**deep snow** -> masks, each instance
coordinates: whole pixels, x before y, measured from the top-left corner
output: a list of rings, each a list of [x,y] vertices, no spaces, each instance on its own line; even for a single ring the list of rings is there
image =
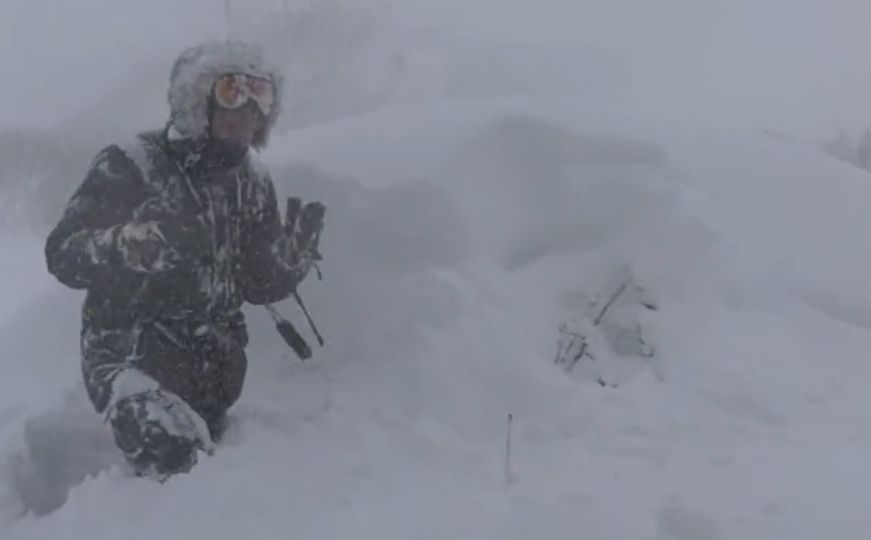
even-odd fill
[[[534,85],[506,95],[444,83],[477,56],[461,45],[451,50],[426,42],[397,82],[384,74],[353,110],[312,109],[311,124],[277,135],[262,158],[272,167],[280,194],[322,199],[329,209],[324,237],[324,282],[309,279],[301,290],[329,343],[305,364],[292,358],[261,309],[248,310],[252,339],[250,376],[225,443],[192,472],[161,485],[125,475],[99,416],[91,414],[78,380],[78,292],[63,289],[45,274],[40,235],[8,228],[0,240],[0,265],[11,279],[0,280],[0,352],[4,368],[0,397],[0,524],[3,538],[380,538],[581,538],[638,540],[865,539],[871,522],[863,504],[871,476],[870,366],[871,320],[871,182],[866,174],[797,142],[772,137],[761,130],[717,127],[592,98],[538,92]],[[619,382],[618,388],[601,388],[586,371],[569,376],[553,364],[559,324],[576,313],[580,298],[595,294],[627,265],[659,307],[638,314],[656,358],[638,364],[605,357],[593,372]],[[506,417],[514,415],[513,484],[503,478]],[[542,78],[525,62],[503,65],[505,76]],[[305,330],[302,316],[290,302],[280,308]],[[372,62],[391,47],[383,42],[368,49]],[[341,103],[341,76],[331,86]]]
[[[871,432],[865,394],[869,334],[867,241],[862,234],[871,187],[864,175],[812,151],[751,133],[666,133],[655,139],[651,123],[621,135],[612,128],[605,136],[593,126],[553,124],[546,113],[512,113],[482,105],[476,114],[386,112],[288,136],[274,144],[268,160],[296,159],[292,147],[311,158],[306,166],[274,167],[281,191],[321,197],[329,207],[323,283],[307,282],[303,291],[330,341],[311,363],[297,364],[279,342],[263,313],[252,311],[252,373],[228,442],[194,471],[162,486],[129,478],[113,467],[73,488],[65,505],[47,517],[6,517],[10,538],[153,537],[158,535],[223,538],[334,537],[595,538],[861,538],[870,523],[862,504]],[[6,318],[1,342],[13,377],[4,377],[3,440],[11,448],[29,441],[31,463],[13,462],[33,504],[48,504],[65,477],[112,462],[111,446],[75,391],[78,294],[44,283],[35,291],[3,291],[27,307]],[[660,306],[643,320],[657,353],[654,365],[625,373],[617,390],[567,376],[552,364],[557,329],[574,295],[597,290],[615,267],[628,263]],[[513,486],[504,486],[502,457],[507,413],[516,418]],[[35,274],[42,271],[39,251],[15,257]],[[380,141],[367,135],[373,124],[393,126]],[[21,423],[29,418],[30,436],[21,436]],[[15,496],[2,509],[15,514]],[[406,177],[417,166],[423,180]]]

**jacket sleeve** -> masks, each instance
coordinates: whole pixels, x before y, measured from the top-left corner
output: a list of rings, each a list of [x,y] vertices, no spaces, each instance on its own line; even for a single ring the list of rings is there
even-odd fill
[[[242,270],[243,298],[250,304],[266,304],[283,300],[292,294],[305,275],[286,263],[281,255],[283,251],[282,247],[286,242],[285,234],[279,213],[274,186],[270,178],[266,175],[259,184],[260,192],[258,196],[261,202],[260,207],[247,224],[249,233],[242,252]]]
[[[115,238],[120,227],[130,219],[133,211],[144,195],[141,173],[138,168],[118,146],[109,146],[100,152],[93,161],[87,175],[67,205],[63,217],[49,235],[44,246],[48,271],[64,284],[75,289],[84,289],[109,278],[121,268],[120,255],[115,246]]]

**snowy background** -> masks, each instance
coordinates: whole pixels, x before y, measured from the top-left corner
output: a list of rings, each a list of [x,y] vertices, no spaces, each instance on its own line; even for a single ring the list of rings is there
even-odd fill
[[[871,524],[866,502],[871,478],[871,234],[871,175],[823,152],[817,142],[841,129],[858,130],[868,126],[871,79],[864,58],[871,4],[857,0],[474,1],[234,2],[229,26],[222,1],[9,0],[0,5],[0,60],[7,82],[0,87],[0,348],[0,537],[5,539],[200,538],[508,539],[573,538],[642,540],[867,539]],[[125,476],[101,419],[91,411],[79,382],[78,337],[81,293],[64,289],[44,269],[42,241],[98,148],[164,123],[168,70],[180,49],[196,40],[226,36],[259,38],[281,59],[289,75],[286,113],[262,159],[271,166],[280,194],[320,199],[328,206],[322,282],[308,280],[301,290],[328,342],[307,364],[293,359],[262,310],[249,310],[251,373],[225,444],[192,472],[161,485]],[[656,356],[635,364],[610,356],[571,377],[553,363],[560,324],[577,314],[579,299],[596,294],[627,266],[658,307],[636,315]],[[510,484],[503,475],[507,414],[514,417]],[[280,307],[305,332],[305,321],[290,302]]]

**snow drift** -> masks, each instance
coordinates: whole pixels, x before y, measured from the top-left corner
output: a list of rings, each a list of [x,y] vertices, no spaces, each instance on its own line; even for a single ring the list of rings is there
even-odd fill
[[[99,421],[75,408],[76,355],[77,295],[50,285],[4,324],[2,344],[12,374],[4,390],[3,439],[8,446],[6,476],[18,485],[4,506],[10,538],[114,535],[111,525],[123,523],[130,536],[207,534],[216,538],[301,536],[524,538],[532,536],[626,538],[762,538],[776,536],[858,538],[867,523],[858,503],[869,436],[862,411],[869,314],[865,312],[868,262],[861,234],[870,186],[863,175],[817,154],[754,134],[659,133],[648,124],[626,132],[558,121],[543,111],[465,104],[458,113],[392,111],[296,133],[274,143],[269,155],[281,192],[322,198],[331,212],[324,238],[324,283],[306,282],[303,292],[329,338],[312,363],[295,364],[260,312],[252,311],[252,373],[228,441],[217,455],[163,487],[127,478],[116,465]],[[552,364],[559,322],[571,313],[572,299],[600,288],[615,265],[629,265],[660,306],[643,320],[657,351],[654,365],[625,372],[617,390],[571,379]],[[505,417],[510,412],[516,417],[515,485],[507,490],[500,476]],[[73,484],[67,503],[46,517],[15,517],[23,508],[42,513],[60,505]],[[374,124],[392,126],[377,140],[368,135]],[[34,274],[42,268],[36,251],[28,257]]]
[[[451,92],[310,116],[312,122],[275,138],[263,158],[271,165],[280,194],[322,199],[329,211],[322,243],[324,282],[308,279],[301,291],[329,342],[307,363],[294,360],[261,310],[248,310],[252,341],[250,376],[225,443],[192,472],[160,485],[126,476],[98,417],[89,413],[78,383],[78,295],[44,277],[40,237],[16,230],[2,236],[2,257],[21,279],[3,281],[0,344],[5,370],[0,396],[0,522],[5,538],[447,538],[578,538],[667,540],[863,538],[871,523],[863,504],[871,445],[866,385],[871,334],[871,240],[863,233],[871,224],[871,184],[866,174],[806,147],[750,130],[714,130],[567,93],[538,99],[533,90],[504,94]],[[616,388],[599,386],[591,376],[569,376],[553,362],[560,325],[627,267],[658,308],[635,313],[656,353],[648,362],[626,363],[617,355],[601,358],[595,369],[619,382]],[[514,415],[513,485],[503,479],[506,417]],[[304,329],[299,311],[290,303],[280,308]],[[456,52],[437,57],[450,65]]]

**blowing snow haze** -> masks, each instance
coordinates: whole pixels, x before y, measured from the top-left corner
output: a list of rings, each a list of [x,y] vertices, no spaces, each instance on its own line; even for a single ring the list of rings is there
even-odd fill
[[[707,0],[664,0],[653,2],[634,0],[545,0],[533,3],[512,0],[471,2],[415,0],[392,3],[382,0],[347,4],[359,14],[366,12],[371,24],[387,34],[399,51],[436,36],[445,42],[498,50],[517,69],[545,78],[535,86],[550,93],[572,95],[587,88],[606,86],[607,104],[638,105],[642,110],[756,125],[764,128],[818,138],[840,128],[857,129],[865,126],[867,97],[871,92],[871,77],[864,54],[870,45],[865,23],[871,16],[871,5],[861,0]],[[82,107],[95,107],[107,95],[118,91],[143,66],[166,67],[180,48],[199,39],[223,37],[227,32],[223,3],[205,0],[135,2],[124,0],[10,0],[0,5],[0,61],[9,82],[0,89],[0,125],[63,127]],[[278,1],[231,2],[231,16],[237,31],[281,5]],[[612,79],[603,83],[601,73],[576,60],[571,51],[591,50],[606,56]],[[289,6],[343,4],[339,2],[290,1]],[[126,87],[126,94],[151,101],[159,98]],[[486,79],[487,63],[469,78]],[[402,32],[395,31],[398,20],[408,24]],[[434,88],[420,88],[421,93],[433,94]]]
[[[825,152],[818,143],[844,130],[854,134],[871,126],[868,0],[402,0],[149,0],[4,0],[0,7],[0,340],[0,538],[14,540],[50,538],[359,539],[516,539],[723,540],[728,539],[867,540],[871,427],[871,175],[871,133],[858,145],[847,135]],[[280,204],[291,195],[326,205],[326,221],[320,243],[322,282],[309,275],[299,289],[326,340],[321,348],[293,299],[274,305],[312,346],[313,357],[302,363],[280,338],[268,311],[245,303],[249,360],[241,396],[224,421],[194,426],[203,439],[219,428],[224,436],[191,470],[160,483],[133,477],[83,387],[80,351],[83,292],[64,287],[46,271],[45,241],[100,149],[167,124],[170,69],[183,48],[229,36],[259,41],[285,73],[282,112],[259,159],[270,169]]]

